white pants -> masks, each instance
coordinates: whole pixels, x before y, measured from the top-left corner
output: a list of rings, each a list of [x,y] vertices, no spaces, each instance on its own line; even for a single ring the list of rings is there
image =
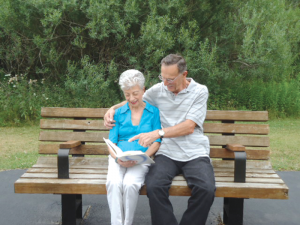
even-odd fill
[[[149,165],[136,165],[129,168],[125,168],[116,163],[114,159],[109,155],[109,162],[107,179],[106,183],[107,195],[108,202],[111,214],[111,225],[131,225],[133,222],[134,215],[139,195],[139,191],[143,184],[144,184],[145,176],[149,169]]]

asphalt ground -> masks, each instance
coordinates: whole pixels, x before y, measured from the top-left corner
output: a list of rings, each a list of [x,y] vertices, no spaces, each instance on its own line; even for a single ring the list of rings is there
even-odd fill
[[[14,194],[14,183],[26,170],[11,170],[0,172],[0,225],[52,225],[61,223],[61,208],[60,195],[40,194]],[[300,225],[300,172],[278,172],[279,176],[283,179],[289,188],[289,200],[252,199],[246,199],[244,206],[244,225]],[[80,223],[83,225],[110,225],[110,214],[107,203],[106,195],[83,195],[83,206],[87,211],[84,220]],[[147,196],[140,196],[133,225],[151,225],[150,211]],[[223,198],[216,198],[210,212],[206,225],[219,225],[219,218],[222,211]],[[179,221],[186,208],[188,197],[177,197],[171,196],[170,198],[173,204],[175,216]]]

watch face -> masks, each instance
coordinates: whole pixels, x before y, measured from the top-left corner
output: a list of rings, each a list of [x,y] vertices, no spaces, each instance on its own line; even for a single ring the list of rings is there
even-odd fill
[[[164,136],[164,132],[165,133],[163,130],[159,130],[159,134],[160,136]]]

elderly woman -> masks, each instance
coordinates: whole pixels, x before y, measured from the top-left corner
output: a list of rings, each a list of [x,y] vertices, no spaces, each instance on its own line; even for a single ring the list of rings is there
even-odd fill
[[[158,149],[160,145],[160,139],[157,140],[148,147],[146,148],[138,144],[138,140],[133,142],[128,142],[129,139],[138,134],[153,131],[161,128],[159,113],[157,108],[142,100],[145,89],[144,85],[145,79],[143,75],[140,71],[131,69],[122,73],[119,80],[119,84],[128,103],[116,110],[114,118],[115,122],[115,125],[109,134],[109,139],[124,151],[129,151],[136,150],[145,152],[148,156],[152,156]],[[140,189],[144,183],[145,176],[148,171],[148,165],[138,164],[134,161],[122,161],[109,149],[110,153],[109,158],[109,165],[106,185],[108,202],[111,214],[111,224],[116,225],[130,225],[132,224],[137,203]]]

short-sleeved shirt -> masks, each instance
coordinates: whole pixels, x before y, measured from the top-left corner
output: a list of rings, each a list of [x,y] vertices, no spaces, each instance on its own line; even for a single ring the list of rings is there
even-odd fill
[[[188,135],[172,138],[163,138],[161,145],[156,155],[162,154],[176,161],[188,161],[200,157],[209,157],[210,148],[208,137],[203,134],[203,125],[206,115],[207,107],[208,91],[207,87],[196,82],[191,78],[187,78],[190,83],[187,88],[183,90],[176,95],[167,89],[163,82],[156,84],[145,92],[143,99],[155,106],[159,109],[162,129],[163,128],[174,126],[188,119],[194,121],[197,125],[195,128],[193,133]]]
[[[131,117],[131,111],[128,103],[116,110],[114,117],[115,122],[116,120],[115,126],[111,129],[109,134],[109,138],[112,142],[117,144],[117,145],[123,152],[128,151],[132,151],[137,150],[145,152],[147,151],[148,147],[144,147],[138,144],[138,139],[132,142],[128,142],[129,139],[141,133],[145,133],[153,131],[159,129],[161,129],[161,125],[159,115],[159,110],[155,107],[151,105],[147,102],[146,103],[139,125],[136,126],[132,124]],[[154,142],[159,142],[162,140],[158,139]]]

